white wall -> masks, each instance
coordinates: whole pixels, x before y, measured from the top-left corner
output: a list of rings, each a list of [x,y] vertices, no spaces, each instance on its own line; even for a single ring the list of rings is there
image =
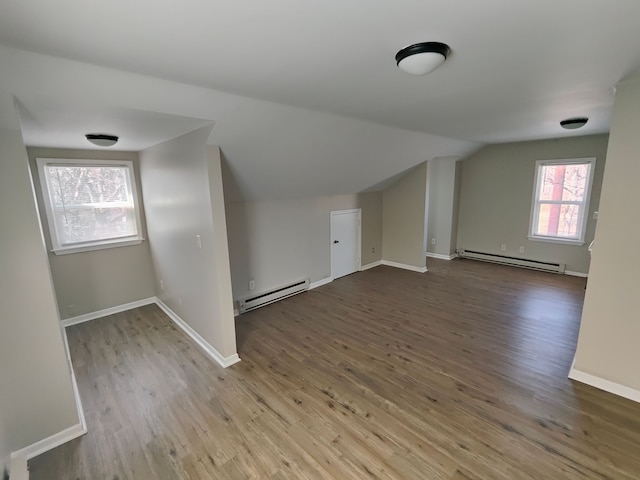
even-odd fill
[[[600,205],[600,213],[595,237],[595,246],[586,294],[574,369],[636,390],[636,398],[640,400],[640,349],[638,343],[640,336],[640,280],[640,202],[638,198],[638,181],[640,174],[640,78],[619,84],[617,89]]]
[[[588,273],[590,258],[587,248],[594,235],[596,222],[593,218],[593,212],[598,210],[608,137],[606,134],[589,136],[491,145],[463,160],[463,165],[458,228],[458,248],[550,262],[564,263],[568,271]],[[596,163],[586,233],[586,243],[580,246],[528,240],[528,237],[536,160],[574,158],[596,157]],[[506,244],[506,251],[500,251],[501,244]],[[520,245],[526,249],[524,253],[519,252]]]
[[[459,157],[440,157],[428,161],[428,186],[429,198],[427,244],[427,252],[439,255],[449,256],[455,252],[455,230],[454,226],[456,195],[456,174]],[[431,240],[435,240],[435,246]]]
[[[232,202],[227,204],[227,217],[234,297],[237,300],[249,295],[248,283],[252,278],[255,282],[255,293],[260,292],[308,277],[314,282],[331,276],[330,211],[358,208],[362,208],[362,266],[381,259],[382,247],[382,228],[381,223],[382,193],[372,193],[304,198],[293,200],[254,202]]]
[[[71,374],[66,358],[48,263],[29,175],[28,159],[11,96],[0,90],[0,221],[3,233],[0,237],[0,300],[1,309],[0,342],[0,463],[10,451],[16,451],[79,423],[71,382]]]
[[[146,239],[139,245],[114,248],[64,255],[48,254],[60,315],[62,319],[93,312],[154,296],[154,282],[149,245]],[[145,215],[144,215],[137,153],[99,150],[68,150],[44,148],[29,148],[27,149],[46,241],[49,251],[51,245],[45,209],[43,203],[35,158],[97,159],[128,160],[133,162],[136,175],[138,201],[141,211],[142,235],[147,238]]]
[[[218,148],[205,144],[212,127],[206,127],[147,149],[140,153],[141,178],[149,241],[158,297],[221,354],[226,359],[236,354],[235,331],[222,181],[220,153]],[[198,247],[197,235],[199,234],[202,248]]]
[[[427,205],[427,162],[423,163],[406,174],[383,192],[383,260],[407,265],[421,269],[426,267],[425,257],[427,221],[426,217]]]

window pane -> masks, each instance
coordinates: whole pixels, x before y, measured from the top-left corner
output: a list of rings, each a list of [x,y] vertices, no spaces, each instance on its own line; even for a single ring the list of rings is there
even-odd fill
[[[566,168],[563,189],[562,200],[567,201],[579,201],[581,202],[585,200],[585,195],[590,166],[589,164],[568,164]]]
[[[578,238],[580,233],[579,228],[580,212],[581,206],[574,204],[555,204],[541,203],[539,211],[538,222],[534,234],[538,235],[559,237],[564,238]]]
[[[540,183],[539,200],[570,201],[584,201],[586,188],[590,169],[590,164],[587,163],[583,164],[549,165],[541,166],[541,175],[542,179]]]
[[[51,200],[60,243],[64,245],[119,238],[137,235],[137,226],[128,168],[124,166],[57,166],[49,165],[46,169],[49,180]]]

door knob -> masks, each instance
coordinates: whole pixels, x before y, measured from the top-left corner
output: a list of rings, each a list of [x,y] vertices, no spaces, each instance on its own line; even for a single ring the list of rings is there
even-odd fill
[[[334,240],[333,242],[334,244],[338,244],[339,242],[339,240]]]

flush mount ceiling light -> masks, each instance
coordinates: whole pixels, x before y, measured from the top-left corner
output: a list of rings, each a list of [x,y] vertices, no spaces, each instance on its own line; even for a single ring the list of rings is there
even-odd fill
[[[85,136],[88,141],[97,146],[106,147],[110,147],[114,145],[118,142],[119,138],[118,136],[106,134],[86,134]]]
[[[588,117],[576,117],[561,121],[560,124],[562,128],[571,130],[580,128],[586,125],[588,121]]]
[[[424,42],[405,47],[396,54],[396,61],[399,68],[412,75],[425,75],[433,71],[444,62],[451,51],[450,47],[444,43],[436,42]]]

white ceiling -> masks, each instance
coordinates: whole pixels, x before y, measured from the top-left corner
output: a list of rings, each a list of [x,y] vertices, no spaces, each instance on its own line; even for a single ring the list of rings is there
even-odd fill
[[[614,86],[621,78],[640,66],[640,3],[636,0],[480,0],[383,0],[324,0],[320,2],[273,0],[266,2],[232,2],[216,0],[112,0],[106,3],[76,0],[3,0],[0,21],[0,42],[11,46],[307,108],[331,112],[407,129],[484,143],[565,136],[558,123],[563,117],[586,115],[591,121],[579,134],[608,131]],[[394,55],[401,46],[422,41],[448,42],[454,53],[440,69],[426,77],[412,77],[395,68]]]
[[[25,98],[18,100],[17,104],[25,145],[40,147],[86,149],[100,149],[86,140],[85,133],[100,133],[119,135],[119,142],[108,150],[139,151],[169,139],[174,138],[214,122],[207,120],[132,109],[116,108],[100,105],[74,105],[69,103],[57,104],[47,100],[35,101]]]
[[[0,0],[0,87],[16,95],[26,144],[67,148],[91,148],[82,136],[91,131],[121,135],[118,149],[139,150],[210,123],[216,124],[208,141],[221,145],[234,186],[228,197],[239,200],[272,199],[359,192],[385,184],[385,180],[437,156],[463,156],[488,143],[594,134],[608,131],[616,83],[640,67],[640,0],[397,0],[393,2],[377,0],[303,2],[292,0],[247,3],[216,0],[112,0],[106,4],[83,0]],[[423,41],[448,42],[453,51],[447,62],[432,74],[413,78],[395,67],[394,54],[405,45]],[[574,116],[588,116],[588,126],[574,132],[561,129],[558,121]]]

